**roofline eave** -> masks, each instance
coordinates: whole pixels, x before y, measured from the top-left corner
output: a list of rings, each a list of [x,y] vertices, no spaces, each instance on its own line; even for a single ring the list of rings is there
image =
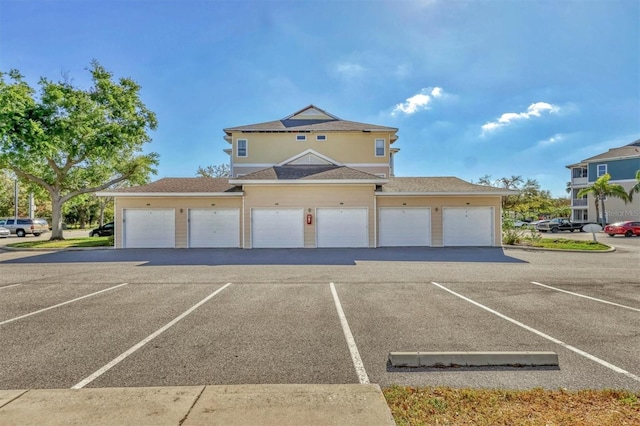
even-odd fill
[[[481,193],[483,192],[453,191],[436,192],[434,191],[426,191],[424,192],[376,192],[375,196],[444,196],[508,196],[515,195],[519,192],[489,192]]]
[[[95,195],[101,197],[174,197],[178,196],[183,197],[240,197],[244,195],[244,192],[171,192],[109,192],[104,191],[100,192],[96,192]]]
[[[248,185],[246,184],[255,185],[291,185],[289,184],[298,185],[310,185],[315,184],[334,185],[353,184],[382,185],[388,183],[389,179],[288,179],[290,180],[282,179],[247,180],[237,179],[230,179],[228,183],[236,185]]]

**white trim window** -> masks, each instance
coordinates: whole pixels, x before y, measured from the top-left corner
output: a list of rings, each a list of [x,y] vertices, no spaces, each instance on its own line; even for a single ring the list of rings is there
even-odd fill
[[[325,141],[327,140],[327,136],[323,134],[319,134],[317,135],[316,136],[316,141]]]
[[[600,177],[606,174],[607,172],[607,164],[598,164],[597,167],[597,177]]]
[[[237,139],[236,148],[236,156],[239,157],[248,157],[248,140],[246,139]]]
[[[307,140],[306,135],[302,134],[297,134],[296,137],[296,141],[303,142],[301,141],[305,141]]]
[[[385,144],[385,139],[375,139],[375,156],[378,157],[384,157],[386,153]]]

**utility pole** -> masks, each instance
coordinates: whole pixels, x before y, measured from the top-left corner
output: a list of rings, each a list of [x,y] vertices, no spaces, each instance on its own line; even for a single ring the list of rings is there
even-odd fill
[[[18,208],[19,198],[18,196],[19,192],[19,188],[18,181],[16,178],[14,181],[14,216],[16,221],[17,221],[19,212]]]
[[[35,205],[34,196],[33,192],[30,192],[29,195],[29,218],[34,219],[35,213]]]

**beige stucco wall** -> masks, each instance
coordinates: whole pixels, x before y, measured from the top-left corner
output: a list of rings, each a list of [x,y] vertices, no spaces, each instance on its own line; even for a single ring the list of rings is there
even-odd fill
[[[296,140],[297,133],[232,133],[233,149],[233,162],[235,168],[244,164],[276,164],[288,159],[306,150],[311,149],[341,163],[389,163],[389,141],[392,135],[391,133],[374,132],[318,132],[316,133],[301,133],[307,136],[307,140],[302,142]],[[248,143],[248,157],[237,157],[237,139],[246,139]],[[385,157],[375,157],[375,139],[386,139]],[[316,134],[322,134],[328,136],[326,141],[316,141]]]
[[[502,246],[501,233],[501,197],[497,196],[442,196],[438,197],[434,196],[427,197],[423,196],[378,196],[376,203],[378,209],[382,207],[427,207],[431,208],[431,238],[433,247],[443,247],[443,226],[442,209],[448,207],[494,207],[494,246]]]
[[[116,197],[115,204],[115,219],[116,227],[115,244],[116,248],[122,248],[123,234],[123,225],[122,221],[124,209],[151,209],[156,208],[175,209],[175,218],[176,248],[188,248],[188,210],[196,208],[209,208],[214,209],[221,208],[242,208],[242,200],[241,196],[231,197],[175,197]]]
[[[209,197],[205,198],[191,197],[116,197],[115,211],[116,233],[115,243],[117,248],[122,248],[122,218],[124,209],[170,208],[175,210],[176,248],[188,248],[188,210],[195,208],[240,208],[240,240],[245,248],[251,248],[251,208],[303,208],[305,214],[313,214],[313,224],[304,226],[304,244],[306,248],[316,248],[316,209],[325,207],[338,208],[362,207],[368,209],[369,237],[369,247],[378,247],[377,229],[379,218],[379,208],[384,207],[431,207],[431,230],[432,246],[439,247],[443,246],[442,211],[443,207],[470,207],[489,206],[494,207],[495,217],[494,246],[501,246],[501,208],[500,197],[492,196],[448,196],[436,197],[414,196],[377,196],[374,202],[374,185],[245,185],[244,190],[245,195],[244,206],[241,197]]]
[[[368,209],[369,237],[369,247],[375,247],[375,227],[370,225],[375,224],[374,215],[374,185],[245,185],[243,189],[245,196],[244,219],[244,248],[251,248],[251,208],[303,208],[305,218],[307,214],[313,214],[313,223],[309,225],[305,223],[304,228],[304,242],[305,248],[316,248],[316,226],[315,209],[323,207],[343,208],[354,207],[363,207]]]

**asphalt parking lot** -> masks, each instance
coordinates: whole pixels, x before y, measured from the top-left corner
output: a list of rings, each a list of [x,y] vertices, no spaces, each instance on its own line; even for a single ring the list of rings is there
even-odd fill
[[[616,388],[640,391],[640,238],[611,238],[599,235],[599,240],[617,246],[613,253],[574,253],[492,248],[461,248],[294,250],[108,250],[45,252],[0,252],[0,389],[213,385],[222,384],[364,383],[514,388]],[[551,351],[559,353],[560,368],[394,369],[386,362],[389,351]],[[591,238],[591,234],[570,234],[575,238]]]

